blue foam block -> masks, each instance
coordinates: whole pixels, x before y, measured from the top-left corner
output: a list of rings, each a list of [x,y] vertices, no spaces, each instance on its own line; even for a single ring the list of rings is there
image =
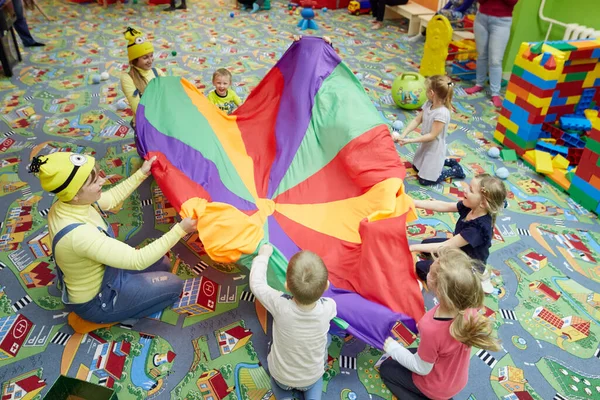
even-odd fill
[[[572,177],[571,184],[577,187],[582,190],[585,194],[589,196],[596,201],[600,201],[600,190],[596,188],[576,175]]]

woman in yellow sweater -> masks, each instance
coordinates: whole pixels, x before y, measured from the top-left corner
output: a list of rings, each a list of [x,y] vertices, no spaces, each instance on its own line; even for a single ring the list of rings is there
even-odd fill
[[[138,319],[155,313],[174,303],[179,298],[184,282],[170,272],[170,265],[164,256],[182,237],[196,229],[196,220],[185,218],[160,238],[138,250],[116,239],[110,225],[104,220],[101,209],[112,210],[125,200],[149,175],[154,158],[144,162],[141,168],[125,181],[103,193],[101,189],[105,181],[92,156],[72,153],[60,152],[34,158],[28,170],[38,175],[43,189],[56,195],[57,200],[52,206],[48,215],[48,225],[62,299],[67,308],[85,320],[96,323],[112,323]]]
[[[132,127],[135,127],[135,116],[139,102],[145,90],[148,83],[154,78],[160,76],[164,76],[163,72],[153,67],[153,55],[154,49],[152,44],[143,36],[141,32],[130,27],[125,31],[124,35],[128,42],[127,47],[130,68],[128,72],[121,75],[121,81],[122,89],[126,97],[133,112]]]

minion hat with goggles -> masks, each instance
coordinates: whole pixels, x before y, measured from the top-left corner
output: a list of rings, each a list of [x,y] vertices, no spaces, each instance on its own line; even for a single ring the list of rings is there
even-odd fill
[[[133,28],[128,27],[124,34],[125,38],[128,42],[127,47],[128,53],[128,57],[130,62],[138,58],[150,53],[154,52],[153,45],[143,36],[141,32]]]
[[[54,193],[61,201],[66,202],[71,201],[85,183],[95,165],[95,158],[86,155],[66,152],[58,152],[45,156],[34,157],[29,167],[29,172],[38,174],[42,188],[48,192]]]

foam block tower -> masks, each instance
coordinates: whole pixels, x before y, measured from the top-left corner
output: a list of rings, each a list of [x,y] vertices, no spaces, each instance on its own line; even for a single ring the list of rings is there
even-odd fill
[[[597,109],[600,104],[600,39],[585,39],[573,41],[560,41],[540,43],[522,43],[516,58],[493,139],[516,152],[523,160],[538,172],[545,175],[556,186],[570,193],[572,198],[589,210],[598,213],[600,200],[600,169],[590,168],[592,163],[598,168],[598,156],[600,152],[600,122]]]

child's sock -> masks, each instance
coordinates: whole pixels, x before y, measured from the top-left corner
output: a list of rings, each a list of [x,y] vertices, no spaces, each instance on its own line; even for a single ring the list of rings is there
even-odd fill
[[[466,89],[465,88],[465,92],[470,95],[477,93],[483,90],[483,87],[478,85],[476,85],[470,88]]]
[[[492,102],[495,107],[498,108],[502,107],[502,100],[499,95],[498,97],[496,94],[496,96],[492,96]]]
[[[260,6],[256,3],[253,3],[252,7],[252,11],[249,13],[255,13],[259,11],[260,10]]]

